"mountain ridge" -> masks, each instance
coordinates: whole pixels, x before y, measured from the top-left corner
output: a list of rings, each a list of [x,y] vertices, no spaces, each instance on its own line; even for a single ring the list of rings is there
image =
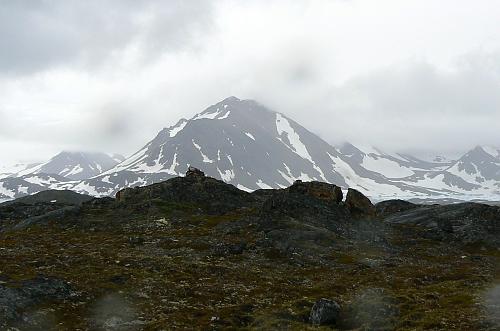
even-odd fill
[[[336,147],[331,145],[284,114],[270,110],[253,100],[242,100],[233,96],[212,105],[188,119],[182,118],[176,124],[161,130],[137,152],[107,168],[103,167],[94,172],[79,178],[74,176],[75,168],[59,166],[55,172],[44,164],[36,166],[35,171],[24,170],[15,178],[0,179],[0,197],[14,198],[24,194],[31,194],[46,187],[52,189],[71,189],[77,192],[97,196],[113,195],[122,188],[147,185],[185,174],[184,170],[191,166],[202,169],[210,176],[221,179],[243,190],[252,191],[257,189],[286,187],[296,180],[328,182],[345,188],[352,187],[377,200],[397,197],[401,198],[450,197],[461,199],[500,199],[500,154],[496,157],[497,148],[478,146],[454,161],[439,159],[432,161],[425,161],[410,155],[398,153],[386,153],[374,147],[357,147],[349,143]],[[27,189],[27,182],[38,186]],[[37,175],[47,177],[33,179]]]

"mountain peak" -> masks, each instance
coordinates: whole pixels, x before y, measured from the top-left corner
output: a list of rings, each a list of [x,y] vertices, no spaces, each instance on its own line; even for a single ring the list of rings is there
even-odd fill
[[[230,96],[226,98],[220,102],[218,103],[228,103],[228,104],[242,101],[242,100],[234,96]]]
[[[477,145],[476,147],[475,147],[467,153],[461,158],[467,158],[467,159],[471,158],[490,159],[494,159],[498,157],[492,153],[491,150],[486,151],[484,146]]]

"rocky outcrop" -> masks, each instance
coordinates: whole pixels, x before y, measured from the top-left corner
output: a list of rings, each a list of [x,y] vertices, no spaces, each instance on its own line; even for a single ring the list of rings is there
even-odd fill
[[[186,173],[186,177],[205,177],[205,173],[199,169],[191,166],[189,166],[187,171]]]
[[[267,198],[265,199],[261,209],[262,214],[267,216],[286,215],[294,217],[301,215],[308,217],[327,218],[339,220],[344,219],[347,215],[346,209],[341,203],[343,197],[341,188],[335,185],[321,182],[308,182],[296,181],[293,185],[286,189],[274,190],[266,190],[270,192],[255,192],[256,195]]]
[[[330,203],[339,204],[343,199],[343,194],[341,188],[335,185],[329,184],[327,183],[314,181],[310,182],[302,182],[301,180],[297,180],[287,189],[292,193],[296,193],[310,196],[324,201]]]
[[[331,325],[336,323],[339,319],[341,310],[340,306],[337,302],[328,299],[322,298],[315,302],[311,310],[309,320],[314,325]]]
[[[360,192],[354,189],[349,188],[346,198],[345,204],[347,208],[350,212],[353,217],[358,218],[374,218],[376,213],[375,212],[375,208],[369,199]]]
[[[375,205],[376,212],[377,216],[382,217],[386,217],[393,214],[400,212],[414,209],[420,207],[420,206],[404,200],[395,199],[393,200],[389,200],[380,202]]]
[[[170,179],[164,182],[143,187],[129,188],[119,191],[116,195],[117,202],[126,207],[137,207],[142,210],[157,205],[173,204],[179,207],[187,207],[198,208],[210,214],[223,214],[231,210],[245,207],[250,205],[253,200],[250,194],[224,182],[210,177],[206,177],[200,170],[190,167],[187,172],[186,177],[178,177]]]
[[[385,221],[391,223],[422,226],[425,229],[427,237],[432,239],[457,241],[467,244],[473,244],[491,246],[496,248],[500,248],[500,207],[483,204],[473,203],[462,203],[460,204],[423,206],[393,214],[387,217]]]

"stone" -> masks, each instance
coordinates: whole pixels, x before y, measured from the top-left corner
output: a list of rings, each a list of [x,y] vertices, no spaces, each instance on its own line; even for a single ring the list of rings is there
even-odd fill
[[[343,199],[343,194],[341,188],[335,185],[322,182],[313,181],[311,182],[302,182],[301,180],[297,180],[287,189],[291,193],[297,193],[311,196],[318,199],[336,204],[339,204]]]
[[[360,192],[354,189],[349,188],[346,198],[345,204],[347,208],[353,217],[358,218],[374,218],[376,213],[375,207],[374,206],[369,199]]]
[[[205,173],[202,171],[194,167],[190,166],[189,166],[187,171],[186,172],[186,177],[205,177]]]
[[[314,325],[328,325],[335,324],[338,320],[340,316],[340,312],[341,310],[340,306],[337,302],[328,299],[322,298],[315,302],[311,310],[310,315],[310,322]]]

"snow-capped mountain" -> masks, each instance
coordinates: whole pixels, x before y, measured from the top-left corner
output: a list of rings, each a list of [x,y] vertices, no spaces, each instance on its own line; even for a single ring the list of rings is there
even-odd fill
[[[442,159],[431,161],[424,161],[409,155],[386,153],[375,148],[358,148],[350,144],[335,148],[285,115],[268,109],[254,101],[230,97],[210,107],[188,120],[183,118],[175,125],[159,132],[157,136],[140,150],[115,167],[98,176],[81,182],[74,189],[97,195],[112,194],[123,187],[145,185],[183,174],[189,165],[202,169],[209,175],[223,180],[245,190],[282,187],[290,185],[295,179],[327,181],[345,187],[353,187],[372,197],[378,198],[426,196],[464,195],[472,192],[483,195],[492,193],[490,189],[478,191],[476,186],[462,182],[447,171],[455,162]]]
[[[0,201],[11,199],[49,189],[62,189],[71,188],[81,180],[95,176],[112,167],[124,160],[123,156],[116,154],[111,156],[103,153],[61,152],[46,162],[38,164],[26,165],[17,165],[13,167],[5,167],[0,176]]]
[[[104,153],[69,152],[67,151],[63,151],[50,159],[49,161],[28,168],[18,172],[16,176],[23,176],[37,174],[54,174],[72,180],[83,180],[97,175],[123,161],[124,157],[120,155],[116,154],[112,156]]]
[[[111,195],[125,187],[146,185],[182,175],[190,165],[202,169],[207,175],[218,178],[245,190],[286,187],[298,179],[325,181],[344,187],[356,188],[374,199],[429,197],[500,199],[500,157],[497,149],[477,147],[455,161],[439,158],[426,161],[404,154],[386,153],[376,148],[357,147],[351,144],[334,147],[283,114],[272,111],[254,101],[230,97],[210,107],[188,119],[182,119],[173,126],[162,130],[140,150],[118,164],[113,164],[108,170],[103,162],[99,163],[86,162],[88,158],[61,153],[48,162],[20,172],[14,177],[0,180],[0,196],[12,198],[44,189],[71,189],[78,192],[98,196]],[[54,174],[43,177],[47,173]]]

